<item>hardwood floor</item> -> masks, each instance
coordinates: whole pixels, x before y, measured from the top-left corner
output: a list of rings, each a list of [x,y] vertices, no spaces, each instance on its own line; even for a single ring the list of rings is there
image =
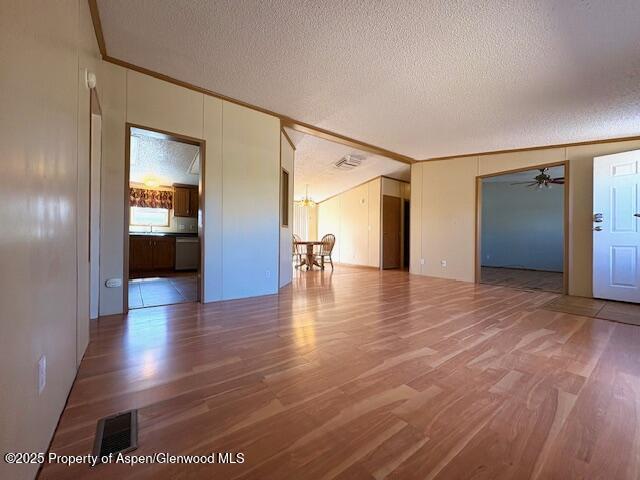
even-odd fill
[[[532,290],[541,290],[549,292],[559,293],[563,293],[563,274],[560,272],[553,272],[508,268],[496,268],[483,266],[481,269],[481,283],[486,284],[503,286],[513,288]]]
[[[131,311],[129,315],[103,318],[93,325],[90,344],[52,444],[53,453],[82,455],[91,451],[97,418],[130,408],[139,408],[139,447],[133,454],[208,454],[212,452],[243,452],[243,464],[189,465],[168,464],[77,466],[45,465],[39,477],[49,479],[106,478],[208,478],[341,479],[568,478],[637,479],[640,471],[640,328],[540,308],[556,295],[409,275],[405,272],[338,267],[333,271],[299,273],[281,295],[204,305],[186,304]]]

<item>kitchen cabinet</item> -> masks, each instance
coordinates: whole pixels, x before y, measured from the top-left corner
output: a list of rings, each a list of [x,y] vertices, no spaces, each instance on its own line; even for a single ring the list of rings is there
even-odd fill
[[[190,193],[189,212],[191,217],[197,217],[199,208],[199,193],[198,188],[190,188]]]
[[[197,186],[174,186],[174,196],[173,200],[174,214],[175,217],[197,217],[199,205],[199,194]]]
[[[130,241],[129,258],[129,270],[130,274],[144,276],[151,273],[171,271],[175,270],[175,238],[171,236],[135,235],[129,237]]]
[[[153,262],[153,270],[173,270],[175,266],[175,237],[158,237],[153,240],[152,254]]]
[[[153,268],[153,261],[151,243],[151,238],[144,236],[130,236],[129,239],[130,243],[129,256],[129,268],[130,272],[142,272],[151,271]]]

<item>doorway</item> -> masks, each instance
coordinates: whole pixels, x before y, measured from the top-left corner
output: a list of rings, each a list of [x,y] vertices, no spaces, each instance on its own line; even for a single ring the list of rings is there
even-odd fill
[[[204,141],[146,127],[127,124],[127,139],[125,193],[125,289],[124,310],[200,301],[202,297],[203,196],[204,188]]]
[[[403,228],[403,268],[408,271],[410,266],[410,220],[411,216],[410,211],[410,200],[404,200],[403,221],[404,219]]]
[[[640,303],[640,200],[637,195],[640,184],[640,150],[631,151],[594,158],[593,205],[593,294],[596,298]]]
[[[401,268],[402,232],[402,205],[403,199],[397,196],[383,195],[382,200],[382,269]]]
[[[568,182],[566,164],[562,163],[542,165],[477,177],[476,282],[529,290],[539,290],[557,293],[566,292],[568,283],[567,268],[567,244],[566,231],[568,208]]]

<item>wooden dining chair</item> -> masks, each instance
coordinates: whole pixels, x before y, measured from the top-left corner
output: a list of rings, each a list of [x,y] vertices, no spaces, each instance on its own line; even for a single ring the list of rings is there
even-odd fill
[[[295,234],[292,234],[292,255],[294,262],[294,267],[299,268],[302,262],[302,253],[300,244],[301,240],[299,236]]]
[[[322,237],[319,251],[317,255],[320,257],[321,266],[321,270],[324,270],[325,257],[328,259],[333,271],[334,267],[331,256],[335,243],[335,236],[332,234],[327,234]]]

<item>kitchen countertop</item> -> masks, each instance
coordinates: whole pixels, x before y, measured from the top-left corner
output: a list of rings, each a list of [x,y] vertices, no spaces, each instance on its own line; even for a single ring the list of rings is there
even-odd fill
[[[197,233],[187,232],[182,233],[180,232],[129,232],[129,236],[159,236],[182,237],[197,237],[198,235]]]

